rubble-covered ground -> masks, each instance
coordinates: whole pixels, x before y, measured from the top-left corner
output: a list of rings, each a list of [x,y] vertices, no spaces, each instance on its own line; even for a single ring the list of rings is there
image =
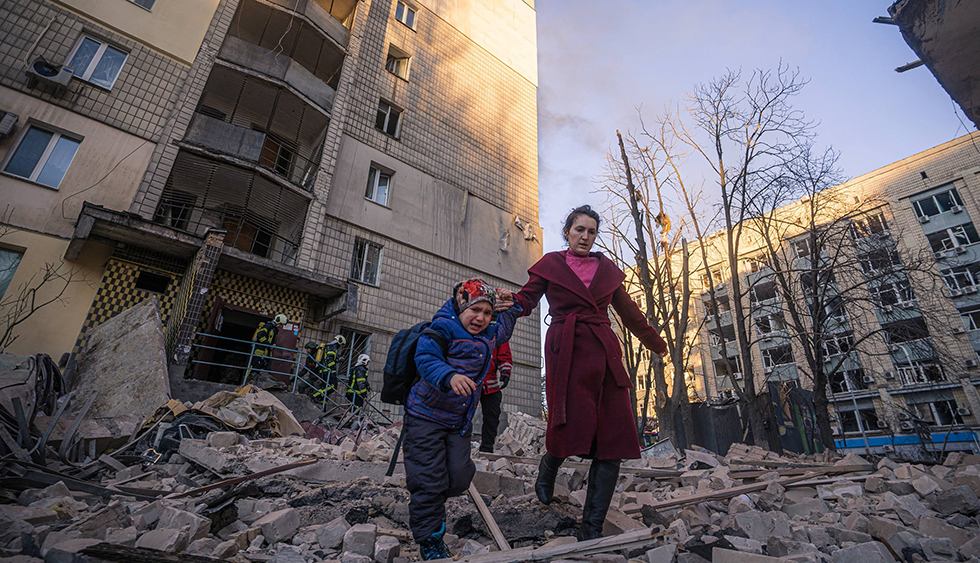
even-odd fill
[[[81,561],[90,560],[287,562],[340,561],[358,563],[419,559],[407,528],[409,498],[400,466],[392,477],[384,476],[400,426],[385,429],[329,430],[339,444],[298,436],[250,440],[241,432],[213,432],[203,439],[184,438],[167,461],[105,464],[88,482],[59,477],[57,472],[3,460],[7,470],[0,509],[0,555],[20,561]],[[788,457],[738,444],[723,458],[702,450],[686,450],[683,460],[646,458],[625,463],[604,531],[608,536],[651,527],[656,537],[638,549],[588,557],[602,561],[629,558],[650,563],[704,561],[822,561],[870,563],[880,561],[979,561],[980,457],[951,454],[942,465],[909,465],[883,458],[875,466],[852,454],[836,461]],[[516,414],[501,437],[497,455],[473,454],[479,469],[474,482],[511,547],[556,545],[573,540],[585,492],[588,463],[569,460],[559,474],[554,504],[544,507],[533,496],[532,487],[543,436],[543,422]],[[449,500],[449,546],[459,556],[479,556],[497,549],[486,526],[469,496]],[[257,478],[247,476],[305,460],[307,465]],[[238,482],[206,490],[199,489],[238,477]],[[46,475],[51,485],[37,488],[38,475]],[[528,559],[526,550],[514,552],[513,561]],[[321,434],[307,425],[307,435]]]

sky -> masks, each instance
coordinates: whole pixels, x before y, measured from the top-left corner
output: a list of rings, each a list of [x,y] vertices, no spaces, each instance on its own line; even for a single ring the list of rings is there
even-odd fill
[[[593,193],[608,150],[616,145],[616,131],[638,128],[637,108],[648,122],[695,87],[734,68],[749,74],[754,68],[775,69],[780,62],[798,69],[810,81],[794,104],[817,122],[818,144],[840,150],[839,164],[846,178],[858,176],[974,130],[925,66],[900,74],[893,69],[917,59],[895,26],[871,23],[876,16],[886,16],[890,0],[840,0],[813,2],[798,0],[537,0],[539,180],[539,205],[545,252],[562,249],[561,224],[569,209],[582,203],[601,205],[602,195]]]

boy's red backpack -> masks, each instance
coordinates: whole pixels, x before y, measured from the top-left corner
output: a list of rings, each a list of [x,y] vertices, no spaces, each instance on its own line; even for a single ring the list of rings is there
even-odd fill
[[[392,340],[387,355],[383,373],[383,386],[381,392],[381,401],[388,404],[404,405],[412,387],[419,378],[415,358],[416,349],[419,337],[424,333],[437,342],[445,355],[449,344],[445,337],[429,328],[430,322],[426,321],[417,324],[409,328],[399,331]]]

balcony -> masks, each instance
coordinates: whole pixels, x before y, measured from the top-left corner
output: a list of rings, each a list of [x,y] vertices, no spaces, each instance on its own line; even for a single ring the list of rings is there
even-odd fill
[[[226,230],[225,245],[255,256],[288,265],[294,265],[310,201],[295,190],[273,181],[258,171],[182,150],[178,154],[153,218],[154,222],[197,235],[202,236],[210,229]]]
[[[287,89],[235,70],[220,66],[215,66],[206,85],[194,117],[184,138],[185,143],[230,157],[238,164],[259,166],[279,178],[302,190],[311,191],[316,175],[328,122],[327,116],[302,100]]]
[[[323,16],[321,4],[336,5],[341,13],[347,12],[352,18],[354,1],[323,0],[319,3],[307,0],[283,0],[275,3],[291,9],[302,8],[305,18],[298,18],[287,12],[253,0],[244,0],[237,11],[217,57],[221,59],[284,83],[328,112],[332,107],[348,40],[348,30],[330,15]],[[349,4],[349,10],[341,8],[340,4]]]

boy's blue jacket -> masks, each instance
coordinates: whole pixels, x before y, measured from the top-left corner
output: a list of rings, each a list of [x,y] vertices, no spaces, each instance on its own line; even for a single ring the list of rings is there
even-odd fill
[[[429,336],[422,334],[418,340],[415,358],[420,378],[410,391],[405,411],[413,416],[431,421],[451,429],[460,431],[462,436],[470,431],[476,407],[479,402],[483,382],[488,370],[490,357],[494,349],[510,339],[516,320],[523,310],[516,305],[497,315],[496,322],[492,323],[482,332],[476,335],[469,334],[463,327],[454,309],[452,300],[448,300],[435,315],[429,328],[443,335],[449,343],[448,354],[444,355],[440,346]],[[461,396],[454,394],[449,386],[450,379],[456,372],[464,375],[476,382],[476,389],[472,394]]]

